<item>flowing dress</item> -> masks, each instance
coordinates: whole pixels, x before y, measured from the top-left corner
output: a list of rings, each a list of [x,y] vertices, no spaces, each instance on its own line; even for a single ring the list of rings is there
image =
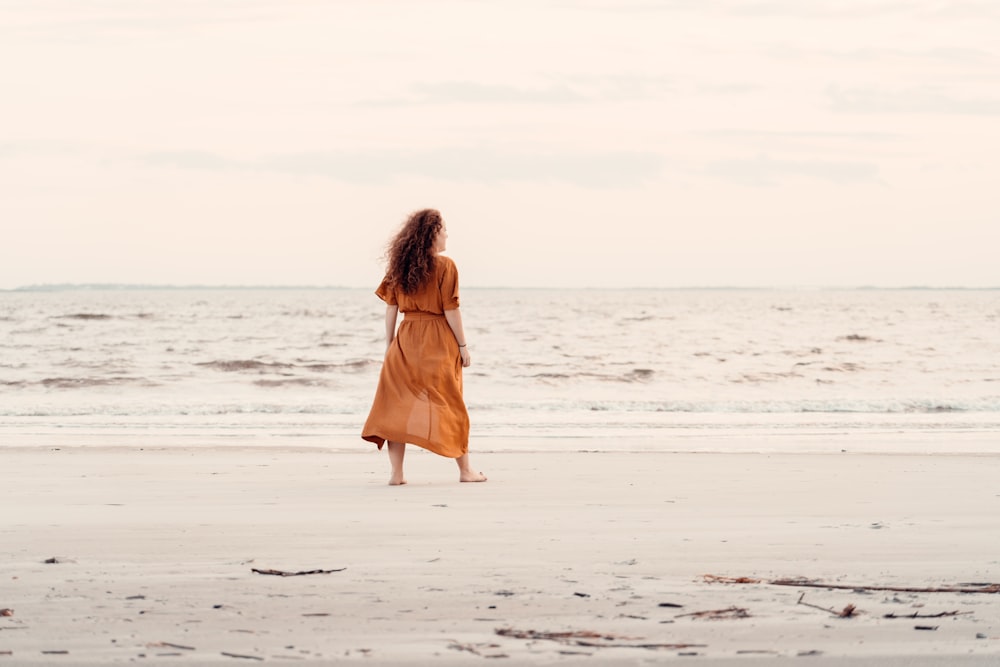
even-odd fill
[[[469,418],[463,396],[462,362],[458,343],[444,315],[445,310],[459,309],[458,272],[451,258],[437,255],[433,272],[417,292],[407,295],[383,281],[375,293],[389,306],[398,306],[404,317],[385,356],[371,410],[362,432],[362,438],[381,447],[386,440],[414,444],[446,457],[457,458],[468,452]]]

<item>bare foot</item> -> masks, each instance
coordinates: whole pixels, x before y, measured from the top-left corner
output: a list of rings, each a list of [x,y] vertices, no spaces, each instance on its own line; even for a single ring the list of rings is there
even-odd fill
[[[460,472],[460,482],[484,482],[488,479],[483,473],[472,470],[468,453],[466,453],[455,459]]]
[[[406,443],[393,441],[387,441],[387,448],[391,466],[391,473],[389,485],[393,486],[398,485],[403,485],[407,483],[404,477],[403,470],[403,465]]]

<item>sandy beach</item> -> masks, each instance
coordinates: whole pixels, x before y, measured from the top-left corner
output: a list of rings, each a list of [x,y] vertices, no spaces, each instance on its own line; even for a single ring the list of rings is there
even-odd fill
[[[388,487],[385,454],[346,446],[329,449],[285,443],[251,448],[193,442],[163,446],[137,439],[108,445],[71,446],[72,440],[4,447],[0,520],[2,571],[0,634],[0,665],[213,664],[269,663],[470,664],[493,658],[510,664],[625,665],[680,661],[707,664],[790,662],[825,665],[992,665],[1000,663],[1000,593],[873,590],[971,588],[1000,581],[1000,460],[989,443],[958,455],[851,450],[778,453],[594,451],[568,442],[550,451],[478,451],[472,461],[491,477],[486,484],[459,484],[453,463],[410,447],[406,487]],[[326,571],[293,577],[257,573],[252,570]],[[754,580],[750,583],[711,582],[704,575]]]

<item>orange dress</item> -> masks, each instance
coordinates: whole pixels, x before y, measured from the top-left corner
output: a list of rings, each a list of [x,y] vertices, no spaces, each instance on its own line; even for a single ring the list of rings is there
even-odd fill
[[[468,452],[469,418],[463,396],[463,382],[461,356],[456,339],[444,316],[444,311],[459,308],[458,272],[451,258],[438,255],[435,259],[434,269],[427,281],[416,293],[407,295],[383,282],[375,292],[388,306],[397,305],[405,316],[385,356],[372,408],[362,432],[362,438],[381,447],[386,440],[414,444],[446,457],[457,458]]]

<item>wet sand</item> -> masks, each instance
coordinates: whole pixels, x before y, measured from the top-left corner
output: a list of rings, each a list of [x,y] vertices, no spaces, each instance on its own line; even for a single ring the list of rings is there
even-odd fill
[[[291,663],[470,664],[492,657],[507,664],[626,665],[682,660],[703,664],[767,664],[801,658],[814,665],[991,665],[1000,663],[1000,593],[870,590],[884,588],[948,588],[1000,582],[1000,456],[989,453],[785,453],[574,451],[570,442],[553,452],[493,450],[474,454],[473,463],[491,477],[486,484],[458,484],[455,464],[411,447],[407,455],[407,487],[388,487],[385,452],[295,446],[221,447],[193,441],[163,447],[136,440],[108,446],[39,445],[3,447],[0,521],[1,605],[14,615],[0,617],[0,665]],[[254,573],[254,569],[338,571],[287,577]],[[753,578],[757,583],[712,583],[704,575]],[[772,582],[797,578],[821,585],[777,585]],[[850,604],[857,610],[849,617],[837,616]]]

